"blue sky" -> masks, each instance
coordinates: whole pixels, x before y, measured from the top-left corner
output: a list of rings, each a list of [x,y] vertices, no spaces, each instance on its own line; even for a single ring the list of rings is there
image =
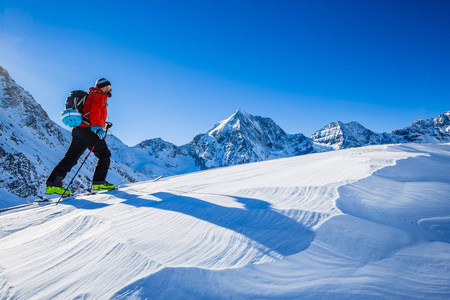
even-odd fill
[[[280,1],[107,1],[96,3],[89,1],[3,1],[0,7],[0,65],[43,106],[51,118],[63,126],[59,118],[68,92],[75,89],[86,89],[102,76],[112,81],[113,95],[109,102],[109,116],[114,125],[112,132],[124,142],[132,146],[146,139],[159,137],[178,145],[187,143],[197,134],[206,132],[217,122],[228,117],[239,108],[251,114],[270,117],[288,133],[310,134],[333,121],[357,121],[375,132],[387,132],[410,125],[414,120],[431,118],[450,109],[450,1],[409,1],[405,0],[349,1],[316,0]]]

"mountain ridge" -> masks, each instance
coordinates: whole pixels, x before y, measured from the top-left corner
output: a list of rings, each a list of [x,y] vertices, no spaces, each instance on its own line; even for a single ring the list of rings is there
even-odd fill
[[[372,145],[392,144],[401,143],[407,143],[411,142],[422,143],[445,142],[450,141],[450,110],[430,119],[424,120],[420,119],[415,121],[409,126],[399,129],[394,130],[390,133],[376,133],[366,128],[358,122],[354,121],[346,123],[339,121],[332,122],[314,133],[310,136],[314,141],[331,146],[336,149],[342,149]]]

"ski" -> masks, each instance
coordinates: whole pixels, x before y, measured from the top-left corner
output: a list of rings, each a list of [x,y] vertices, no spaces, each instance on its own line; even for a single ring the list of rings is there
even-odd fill
[[[164,176],[162,175],[161,175],[157,177],[152,180],[151,181],[151,182],[155,182],[159,180]]]
[[[17,209],[27,207],[31,205],[29,204],[21,204],[19,205],[5,208],[1,208],[0,211],[1,212]]]
[[[47,196],[40,196],[32,202],[27,200],[28,203],[32,205],[44,205],[54,203],[59,200],[61,196],[59,195],[56,197],[50,197],[48,196],[53,196],[55,195],[51,195]],[[85,193],[80,194],[76,193],[73,194],[68,196],[63,196],[60,201],[60,202],[69,200],[74,198],[77,196],[85,195]]]
[[[47,198],[43,196],[38,196],[38,198],[33,201],[31,201],[27,200],[27,203],[5,208],[1,208],[0,211],[1,212],[17,209],[29,207],[35,205],[39,205],[37,206],[43,205],[52,204],[50,203],[56,203],[57,199],[59,199],[59,197],[53,198]],[[71,200],[69,199],[76,197],[74,196],[79,196],[82,194],[78,194],[76,195],[62,197],[64,198],[61,201]]]
[[[0,208],[0,212],[8,211],[10,210],[22,208],[34,205],[41,206],[43,206],[51,204],[56,204],[60,197],[60,194],[56,197],[50,197],[48,196],[53,196],[55,195],[41,196],[40,195],[33,201],[31,201],[27,200],[27,203],[15,206],[4,208]],[[84,193],[76,193],[72,195],[68,196],[63,196],[59,202],[62,202],[67,201],[79,196],[81,197],[86,196],[88,196],[111,191],[118,190],[118,186],[116,186],[116,188],[112,190],[89,191]]]
[[[56,195],[47,195],[45,196],[39,196],[33,201],[27,200],[27,203],[14,206],[5,208],[0,208],[0,213],[6,211],[23,208],[35,205],[36,206],[43,206],[51,204],[56,204],[61,196],[57,194],[57,197],[50,197]],[[106,193],[112,191],[117,191],[119,188],[125,181],[121,181],[113,190],[93,190],[83,193],[75,193],[69,196],[63,196],[59,202],[67,201],[75,198],[76,197],[80,197],[93,195],[102,193]],[[155,182],[159,180],[164,177],[161,175],[150,181]]]

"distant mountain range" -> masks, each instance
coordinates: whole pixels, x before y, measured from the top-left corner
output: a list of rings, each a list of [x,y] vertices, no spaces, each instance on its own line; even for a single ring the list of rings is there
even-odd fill
[[[344,123],[339,121],[331,123],[308,137],[300,133],[291,135],[286,133],[271,119],[251,115],[241,110],[237,110],[231,117],[218,123],[206,133],[197,135],[190,143],[179,147],[159,139],[147,140],[132,148],[135,153],[139,148],[140,157],[148,163],[139,163],[147,166],[159,161],[159,166],[165,165],[165,172],[173,171],[175,173],[221,167],[240,164],[327,151],[373,145],[416,142],[414,143],[434,143],[450,141],[450,111],[442,114],[433,119],[415,121],[411,126],[388,133],[376,133],[366,128],[357,122]],[[191,169],[184,167],[188,165]]]
[[[189,144],[178,146],[158,138],[144,141],[133,147],[128,147],[115,136],[108,135],[107,140],[113,159],[107,180],[114,182],[132,182],[150,179],[157,175],[169,176],[207,169],[334,150],[381,144],[404,143],[445,142],[450,141],[450,111],[428,120],[417,120],[411,126],[388,133],[376,133],[355,122],[344,123],[339,121],[331,123],[308,137],[301,134],[287,134],[271,119],[252,115],[238,109],[233,115],[215,125],[206,133],[197,135]],[[20,197],[34,196],[43,190],[46,178],[51,170],[63,156],[70,142],[70,132],[51,121],[46,113],[30,94],[14,82],[6,70],[0,67],[0,173],[0,200],[5,200],[13,194]],[[73,185],[75,189],[82,190],[88,188],[96,160],[90,158]],[[74,171],[68,177],[73,176]]]
[[[450,111],[439,115],[433,119],[415,121],[411,126],[396,130],[391,133],[376,133],[364,127],[357,122],[344,123],[339,121],[332,123],[317,131],[309,137],[315,141],[315,142],[331,146],[335,149],[341,149],[373,145],[416,142],[414,143],[429,143],[446,142],[450,140],[450,124],[449,120],[450,116]]]

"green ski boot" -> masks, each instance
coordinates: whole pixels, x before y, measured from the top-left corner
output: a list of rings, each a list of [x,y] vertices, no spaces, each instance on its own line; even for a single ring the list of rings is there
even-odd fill
[[[71,193],[70,190],[65,190],[64,188],[55,186],[46,186],[45,193],[46,194],[57,194],[66,196],[70,196]]]
[[[92,190],[95,191],[113,190],[115,189],[115,185],[111,184],[107,182],[100,184],[93,184],[92,186]]]

